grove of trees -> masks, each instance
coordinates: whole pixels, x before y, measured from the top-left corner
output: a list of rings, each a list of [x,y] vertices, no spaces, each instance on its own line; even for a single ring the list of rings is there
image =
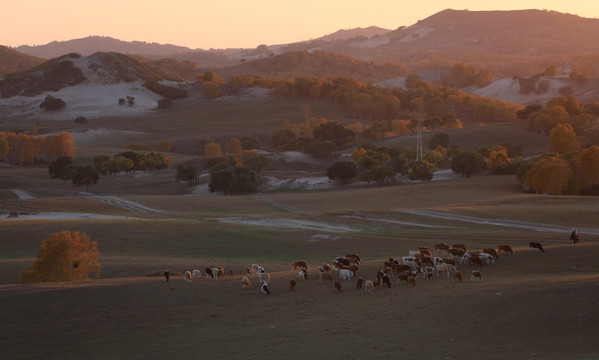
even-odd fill
[[[71,134],[62,130],[59,134],[37,135],[33,135],[24,133],[4,132],[0,132],[0,158],[6,162],[13,165],[21,165],[29,163],[47,163],[53,161],[62,156],[67,156],[74,157],[76,145],[72,138]]]

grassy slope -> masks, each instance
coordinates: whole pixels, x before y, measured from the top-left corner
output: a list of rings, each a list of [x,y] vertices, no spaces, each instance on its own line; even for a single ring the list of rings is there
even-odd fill
[[[481,355],[471,350],[486,347],[485,359],[569,359],[598,357],[593,334],[599,315],[594,306],[599,282],[595,260],[599,252],[599,236],[583,234],[583,246],[567,247],[567,228],[595,228],[596,201],[583,197],[551,197],[522,194],[513,176],[486,176],[418,184],[401,184],[385,187],[349,187],[325,191],[271,193],[263,197],[298,210],[294,213],[256,199],[255,195],[230,197],[216,196],[186,196],[187,186],[175,183],[172,169],[152,176],[104,178],[89,191],[117,195],[161,211],[142,214],[76,195],[81,190],[48,178],[44,167],[2,167],[0,173],[0,211],[38,212],[43,211],[82,212],[127,216],[120,220],[0,220],[0,285],[0,300],[7,316],[0,329],[0,358],[190,358],[302,358],[313,356],[360,358],[442,358],[479,359]],[[359,274],[371,280],[385,258],[401,256],[421,245],[432,246],[435,242],[464,243],[471,248],[493,247],[502,242],[519,248],[515,256],[503,256],[496,265],[485,267],[483,284],[455,283],[450,280],[420,281],[415,289],[393,285],[392,289],[378,289],[372,297],[352,288],[353,282],[344,283],[344,294],[334,294],[330,287],[317,284],[314,267],[346,252],[358,252],[366,261]],[[141,141],[152,144],[168,138],[183,152],[189,152],[196,138],[240,136],[263,126],[270,129],[285,120],[300,120],[299,101],[283,100],[233,106],[199,101],[196,107],[183,107],[175,112],[134,119],[108,119],[88,124],[90,128],[135,130],[144,136],[117,131],[109,138],[78,145],[79,154],[91,159],[98,150],[117,153],[121,145]],[[102,279],[70,284],[16,285],[18,271],[30,264],[41,241],[54,232],[65,229],[82,231],[98,242],[102,253]],[[141,277],[168,268],[179,272],[219,264],[240,274],[250,263],[261,263],[273,274],[273,295],[264,298],[255,285],[242,291],[238,275],[221,283],[202,279],[187,285],[178,277],[165,285],[163,278]],[[451,132],[451,139],[465,147],[490,146],[507,140],[526,143],[525,151],[536,154],[545,150],[546,140],[515,125],[494,125]],[[565,232],[546,232],[431,218],[402,212],[416,209],[467,215],[491,219],[520,220],[557,226]],[[216,219],[234,217],[305,221],[350,228],[346,231],[257,226],[221,222]],[[310,281],[299,284],[296,294],[287,291],[291,261],[302,258],[312,267]],[[334,105],[314,103],[315,112],[332,120],[348,120]],[[548,250],[543,254],[525,251],[530,240],[540,241]],[[18,201],[10,188],[27,190],[39,198]],[[387,146],[411,144],[408,137],[380,142]],[[463,268],[467,281],[470,268]]]

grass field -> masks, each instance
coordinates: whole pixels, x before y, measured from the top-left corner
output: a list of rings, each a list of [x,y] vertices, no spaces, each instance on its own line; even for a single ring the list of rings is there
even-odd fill
[[[598,359],[597,335],[599,287],[599,228],[596,221],[598,206],[595,198],[572,196],[541,196],[523,193],[513,176],[480,176],[424,183],[401,183],[385,187],[353,186],[311,191],[286,191],[230,197],[189,195],[188,185],[175,182],[172,168],[152,175],[103,178],[87,192],[48,178],[46,167],[0,167],[0,213],[19,212],[18,219],[0,218],[0,300],[3,315],[0,324],[0,359],[300,359],[320,357],[334,359]],[[163,114],[141,119],[93,121],[88,126],[115,130],[77,145],[83,155],[89,158],[98,150],[115,153],[138,137],[149,144],[172,137],[179,152],[173,156],[187,158],[196,138],[246,134],[251,129],[280,124],[289,117],[300,117],[299,104],[286,100],[231,107],[203,102],[196,108],[189,106],[168,115],[168,127]],[[342,281],[343,293],[335,293],[331,285],[318,283],[317,266],[345,253],[358,252],[364,261],[357,275],[372,280],[387,258],[407,255],[410,250],[440,242],[463,243],[472,250],[508,243],[517,250],[514,255],[502,254],[495,264],[482,267],[484,282],[470,282],[471,266],[459,265],[465,281],[417,279],[416,288],[392,281],[391,289],[377,287],[371,296],[355,288],[355,280]],[[100,244],[101,279],[71,283],[18,284],[18,273],[34,259],[41,241],[60,230],[82,231]],[[452,132],[451,137],[466,147],[491,146],[505,141],[524,142],[529,154],[543,152],[547,141],[514,125],[493,125]],[[160,275],[167,268],[174,273],[220,265],[235,272],[220,282],[203,278],[186,283],[177,275],[167,283]],[[255,274],[250,289],[241,289],[241,275],[252,262],[263,265],[271,275],[271,296],[261,294]],[[293,260],[306,259],[310,277],[291,293],[288,281],[298,276],[290,270]],[[329,103],[314,106],[331,119],[344,114]],[[583,243],[571,246],[567,238],[572,227],[579,229]],[[244,113],[255,123],[227,131]],[[528,241],[542,242],[546,252],[528,251]],[[385,146],[403,146],[410,138],[388,139]],[[20,200],[12,189],[25,191],[32,198]],[[232,125],[212,119],[220,115],[230,116]],[[202,124],[189,120],[196,115],[204,120]],[[43,218],[25,214],[54,213]],[[318,172],[312,167],[295,171]],[[3,127],[16,126],[5,120]]]

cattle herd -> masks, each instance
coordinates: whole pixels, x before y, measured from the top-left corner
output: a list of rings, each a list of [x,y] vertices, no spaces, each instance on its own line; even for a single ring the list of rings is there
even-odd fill
[[[415,287],[418,279],[425,280],[433,280],[437,278],[452,279],[456,282],[463,282],[463,273],[457,269],[466,267],[470,274],[470,281],[483,281],[482,269],[487,265],[495,264],[501,253],[514,255],[514,251],[510,245],[501,244],[496,248],[485,248],[478,250],[468,250],[464,244],[454,244],[436,243],[431,251],[428,247],[422,246],[404,256],[383,261],[380,268],[371,280],[364,279],[359,272],[362,261],[361,257],[355,253],[337,257],[330,264],[326,263],[318,266],[318,282],[323,285],[332,285],[334,292],[343,293],[343,288],[342,284],[355,278],[355,289],[363,289],[365,294],[373,294],[376,287],[383,287],[390,288],[393,283]],[[253,264],[246,268],[245,274],[241,275],[241,288],[251,288],[251,279],[255,278],[262,293],[266,295],[271,294],[269,273],[261,265]],[[199,278],[203,276],[210,279],[219,280],[224,279],[225,269],[221,266],[204,268],[204,274],[199,270],[185,271],[183,281],[192,282],[194,278]],[[289,281],[289,290],[294,292],[298,283],[307,281],[309,277],[307,261],[299,260],[292,264],[291,271],[298,272]],[[544,252],[542,245],[537,242],[529,242],[529,251],[536,250]],[[228,270],[229,275],[234,276],[233,270]]]

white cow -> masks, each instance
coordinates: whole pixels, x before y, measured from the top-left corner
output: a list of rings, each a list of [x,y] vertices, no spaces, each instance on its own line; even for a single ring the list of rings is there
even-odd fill
[[[192,277],[195,278],[201,278],[202,276],[202,274],[200,270],[193,270],[192,273]]]
[[[342,280],[350,280],[353,275],[354,275],[352,271],[347,269],[342,269],[340,270],[339,271],[339,279]]]

